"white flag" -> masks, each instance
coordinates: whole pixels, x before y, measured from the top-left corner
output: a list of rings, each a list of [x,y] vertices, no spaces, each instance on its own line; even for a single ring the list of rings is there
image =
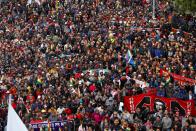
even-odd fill
[[[7,127],[7,131],[28,131],[25,125],[20,118],[13,108],[11,104],[11,98],[10,96],[8,111],[8,118]]]

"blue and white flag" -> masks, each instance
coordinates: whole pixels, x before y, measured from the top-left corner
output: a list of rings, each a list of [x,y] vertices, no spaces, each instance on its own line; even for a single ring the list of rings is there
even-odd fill
[[[135,60],[134,62],[133,57],[130,51],[131,50],[128,50],[125,57],[127,63],[128,63],[133,66],[135,66]]]
[[[131,50],[128,50],[125,57],[127,63],[128,61],[128,64],[131,58],[132,60],[132,55],[130,51]]]

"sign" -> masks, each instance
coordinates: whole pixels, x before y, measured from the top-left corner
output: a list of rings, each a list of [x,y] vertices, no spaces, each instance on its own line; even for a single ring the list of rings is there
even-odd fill
[[[181,116],[187,115],[191,115],[195,116],[196,114],[195,105],[193,100],[188,100],[186,101],[174,98],[169,98],[156,96],[155,93],[148,93],[146,94],[142,94],[134,96],[125,96],[124,99],[124,108],[128,110],[129,112],[134,113],[135,113],[136,108],[138,108],[142,109],[147,106],[149,107],[151,111],[156,111],[161,105],[161,108],[166,109],[166,110],[176,112],[174,111],[179,111]]]

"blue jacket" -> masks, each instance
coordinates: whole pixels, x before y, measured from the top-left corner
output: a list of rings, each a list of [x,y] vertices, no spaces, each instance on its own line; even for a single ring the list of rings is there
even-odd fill
[[[158,89],[157,94],[157,96],[165,97],[165,89]]]

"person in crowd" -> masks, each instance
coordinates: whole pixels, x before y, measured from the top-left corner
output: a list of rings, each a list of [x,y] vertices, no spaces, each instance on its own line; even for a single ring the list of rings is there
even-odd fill
[[[186,121],[190,126],[192,125],[196,125],[196,123],[192,116],[191,117],[190,115]]]
[[[192,130],[188,122],[185,122],[185,124],[183,128],[181,129],[184,131],[192,131]]]
[[[162,119],[162,124],[163,128],[161,128],[165,131],[170,130],[172,126],[172,120],[169,116],[168,113],[165,113],[165,115]]]
[[[156,119],[153,124],[153,127],[155,130],[160,129],[161,131],[162,127],[162,123],[161,118],[160,116],[157,116]]]

